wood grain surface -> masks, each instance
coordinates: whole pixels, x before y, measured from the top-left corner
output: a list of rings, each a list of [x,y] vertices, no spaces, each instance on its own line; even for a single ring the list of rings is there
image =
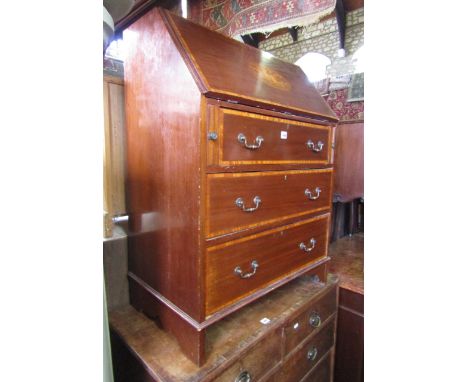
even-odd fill
[[[331,290],[328,294],[314,304],[307,310],[297,317],[292,318],[284,328],[284,340],[285,346],[284,353],[288,354],[299,344],[312,333],[320,328],[328,318],[336,312],[337,296],[337,290]],[[310,318],[315,314],[319,316],[321,321],[319,325],[315,327],[310,324]]]
[[[123,32],[128,54],[125,63],[125,91],[127,126],[127,159],[126,202],[129,215],[128,260],[130,284],[130,300],[133,306],[159,321],[163,328],[176,336],[183,351],[195,364],[202,365],[205,359],[205,329],[222,318],[298,276],[315,271],[324,277],[326,273],[329,215],[315,216],[329,210],[325,204],[318,208],[295,207],[295,212],[270,226],[265,221],[277,219],[274,213],[245,230],[244,222],[236,223],[234,227],[222,222],[211,226],[224,241],[210,241],[206,231],[205,221],[222,196],[208,207],[208,173],[259,170],[288,170],[290,165],[302,169],[330,167],[333,126],[337,119],[298,67],[274,59],[270,61],[261,52],[207,30],[160,9],[152,9]],[[237,139],[239,123],[248,140],[257,133],[266,136],[259,157],[253,160],[239,142],[232,142],[230,135]],[[237,265],[247,272],[254,256],[260,263],[259,271],[250,279],[241,279],[233,272]],[[323,195],[328,201],[331,185],[326,171],[315,179],[325,190]],[[317,153],[306,148],[307,139],[324,142],[323,150]],[[316,248],[308,255],[298,248],[300,241],[309,246],[312,236],[317,240]],[[220,134],[219,140],[209,141],[207,135],[213,124]],[[295,175],[287,188],[293,190],[304,186]],[[225,237],[238,227],[249,237]],[[266,185],[278,195],[281,187]],[[281,139],[281,131],[287,132],[289,138]],[[227,188],[237,188],[232,182]]]
[[[235,231],[239,231],[261,225],[274,224],[278,225],[286,219],[295,217],[299,217],[316,212],[329,210],[331,203],[331,194],[332,168],[323,170],[252,172],[229,174],[208,174],[207,179],[207,202],[206,229],[207,237],[217,236]],[[243,200],[245,208],[255,207],[253,200],[258,195],[261,200],[257,210],[250,212],[243,211],[235,202],[240,196]],[[317,187],[321,190],[317,199],[311,200],[305,195],[305,190],[310,189],[312,197],[317,195],[315,190]]]
[[[125,64],[125,87],[127,126],[127,151],[128,175],[126,185],[127,206],[129,215],[128,262],[129,270],[194,319],[199,321],[204,319],[203,294],[204,279],[200,273],[203,247],[200,232],[203,228],[201,224],[200,199],[196,197],[200,191],[202,180],[200,153],[203,147],[200,141],[201,98],[198,88],[163,23],[159,12],[150,12],[127,29],[124,34],[128,55]],[[161,303],[138,284],[130,282],[130,301],[136,307],[158,317],[164,328],[178,336],[182,347],[195,362],[200,363],[204,360],[204,335],[191,326],[177,314]],[[172,86],[160,86],[170,78]],[[186,98],[179,97],[182,90]],[[184,256],[173,256],[182,252]],[[180,160],[182,153],[186,160]]]
[[[331,127],[310,124],[233,110],[221,108],[219,112],[220,148],[221,152],[219,156],[221,165],[242,164],[289,164],[293,163],[322,164],[329,163],[329,156],[331,141]],[[245,134],[248,144],[254,144],[256,137],[260,136],[264,139],[259,149],[252,150],[246,148],[237,140],[240,133]],[[308,148],[307,143],[310,139],[316,145],[320,140],[324,146],[319,153]]]
[[[110,312],[109,320],[113,334],[113,358],[122,362],[114,363],[116,382],[143,381],[178,382],[213,381],[221,375],[234,375],[241,365],[259,377],[255,370],[266,369],[278,360],[277,355],[278,348],[276,340],[283,338],[278,332],[290,319],[307,310],[326,296],[330,295],[330,291],[337,288],[337,277],[330,276],[325,284],[312,283],[309,276],[303,276],[270,293],[266,297],[251,304],[245,309],[239,310],[227,319],[218,322],[207,329],[206,342],[207,362],[199,368],[182,353],[174,337],[158,327],[154,322],[130,306],[122,307]],[[267,348],[266,353],[270,356],[271,362],[258,354],[258,350]],[[124,379],[132,372],[142,379]],[[266,325],[259,322],[265,317],[271,321]],[[256,365],[257,359],[260,364]]]
[[[226,305],[231,304],[246,295],[251,294],[259,288],[263,288],[274,281],[315,262],[327,255],[329,213],[305,221],[274,229],[233,241],[208,248],[206,260],[206,313],[211,314]],[[255,274],[249,278],[241,278],[234,273],[234,269],[239,266],[244,273],[253,272],[251,264],[255,260],[260,264]],[[304,243],[309,247],[311,238],[316,240],[315,248],[308,254],[299,248],[300,243]]]
[[[200,90],[209,97],[236,100],[246,104],[259,105],[265,108],[289,111],[293,110],[299,114],[317,116],[330,121],[337,121],[337,117],[329,107],[299,67],[271,56],[260,50],[204,28],[166,11],[165,16],[173,27],[177,37],[187,53],[187,63],[193,67],[193,71],[199,79]]]
[[[342,238],[331,244],[329,252],[332,257],[330,264],[331,269],[340,276],[339,311],[338,316],[335,373],[335,382],[362,382],[364,378],[364,263],[364,234],[360,233],[349,237]]]
[[[348,124],[338,124],[336,129],[335,146],[335,171],[334,192],[338,201],[343,202],[347,202],[357,198],[364,198],[364,122]]]

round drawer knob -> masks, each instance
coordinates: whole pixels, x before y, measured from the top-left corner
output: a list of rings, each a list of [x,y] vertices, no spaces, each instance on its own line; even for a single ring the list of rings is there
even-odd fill
[[[314,312],[313,312],[310,317],[309,319],[309,323],[312,327],[316,328],[320,326],[321,324],[321,319],[318,313]]]
[[[317,356],[318,352],[317,348],[316,347],[312,347],[308,352],[307,355],[307,359],[311,361],[315,360]]]
[[[251,380],[251,376],[249,372],[247,371],[242,371],[237,377],[234,382],[250,382]]]

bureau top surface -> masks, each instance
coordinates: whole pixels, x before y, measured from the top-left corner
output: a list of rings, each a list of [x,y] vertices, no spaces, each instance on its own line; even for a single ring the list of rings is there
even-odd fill
[[[209,97],[224,99],[280,111],[291,111],[295,114],[317,117],[333,123],[338,120],[336,116],[314,87],[308,80],[303,71],[297,66],[279,59],[267,53],[215,32],[161,9],[155,9],[154,12],[159,11],[172,35],[176,39],[178,48],[190,69],[201,91]]]
[[[344,237],[330,244],[329,249],[329,255],[331,258],[329,271],[339,275],[340,279],[340,287],[362,295],[364,295],[364,233],[359,233],[349,237]]]
[[[300,311],[335,287],[338,281],[337,276],[329,275],[327,284],[313,283],[309,277],[303,276],[274,291],[267,296],[248,306],[208,328],[206,340],[207,361],[200,369],[182,354],[174,338],[159,328],[153,321],[129,306],[123,307],[110,312],[109,317],[111,326],[156,379],[164,381],[200,381],[210,375],[216,370],[225,369],[235,357],[269,333],[271,333],[285,323],[291,316]],[[269,319],[268,323],[261,323],[265,319]]]

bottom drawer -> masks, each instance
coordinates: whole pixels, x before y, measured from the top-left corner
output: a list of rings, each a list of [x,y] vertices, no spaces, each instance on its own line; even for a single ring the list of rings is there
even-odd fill
[[[316,366],[318,362],[332,347],[334,342],[335,321],[336,317],[327,323],[321,330],[308,341],[295,350],[279,372],[275,375],[274,382],[298,382],[303,378]]]
[[[266,288],[275,282],[311,266],[326,257],[328,245],[328,230],[330,214],[326,214],[288,225],[276,228],[208,248],[205,267],[206,271],[206,314],[210,315],[228,305],[248,296],[261,289]]]

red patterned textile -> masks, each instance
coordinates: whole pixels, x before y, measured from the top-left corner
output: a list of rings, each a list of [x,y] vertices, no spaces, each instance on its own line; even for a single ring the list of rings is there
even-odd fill
[[[336,0],[202,0],[200,1],[193,1],[190,6],[190,11],[189,15],[190,19],[208,28],[230,36],[240,35],[257,32],[267,32],[285,27],[310,24],[316,22],[321,18],[331,13],[334,9],[336,4]]]
[[[341,121],[353,121],[357,120],[361,121],[364,120],[364,101],[348,102],[347,101],[348,88],[344,89],[336,90],[331,91],[327,96],[323,97]]]

